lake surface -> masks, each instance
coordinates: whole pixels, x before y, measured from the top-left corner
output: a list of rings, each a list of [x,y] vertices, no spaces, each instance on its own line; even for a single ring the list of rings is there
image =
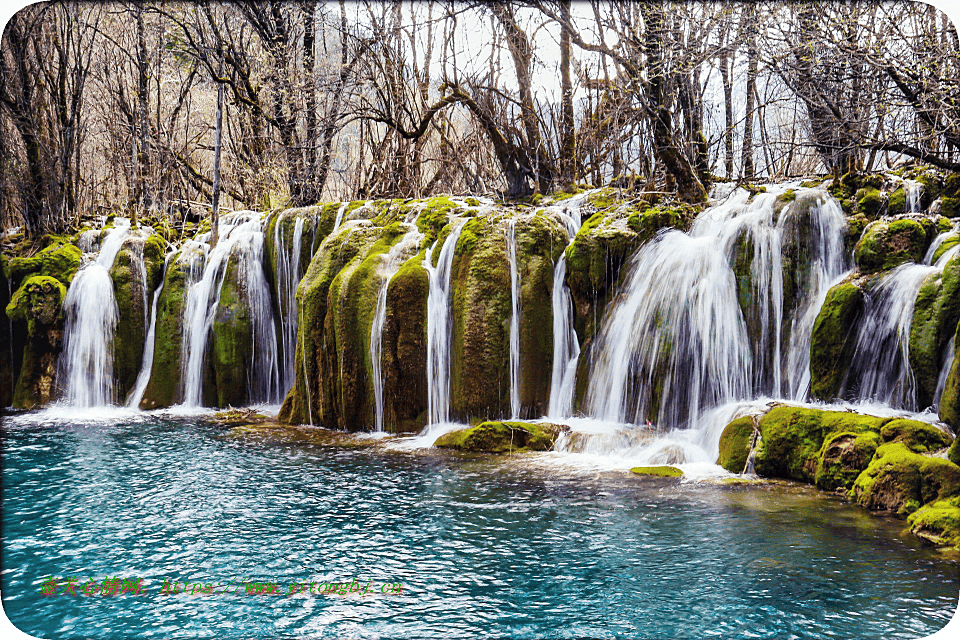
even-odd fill
[[[103,422],[70,422],[40,412],[3,418],[2,519],[2,590],[5,611],[15,625],[34,636],[51,638],[398,637],[907,638],[923,637],[945,626],[956,608],[959,583],[957,561],[909,536],[904,521],[879,517],[809,488],[786,484],[735,486],[642,479],[625,473],[587,473],[557,463],[552,454],[500,458],[390,449],[378,443],[361,449],[232,438],[224,428],[198,424],[195,418],[144,414]],[[81,595],[113,577],[140,581],[141,594]],[[318,594],[319,583],[354,583],[367,593]],[[246,594],[247,582],[276,583],[278,596]],[[205,585],[212,593],[182,593],[184,582]],[[42,594],[51,577],[59,581],[53,595]],[[165,579],[168,590],[179,579],[181,592],[162,594]],[[62,593],[73,577],[76,596]]]

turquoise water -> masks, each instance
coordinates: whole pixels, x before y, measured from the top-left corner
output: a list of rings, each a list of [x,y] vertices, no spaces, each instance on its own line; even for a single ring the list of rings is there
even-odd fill
[[[957,564],[906,534],[903,521],[877,517],[801,486],[678,485],[615,473],[589,474],[544,465],[541,458],[503,459],[391,451],[379,446],[355,449],[242,441],[190,419],[143,416],[109,424],[66,424],[21,415],[3,422],[2,589],[5,612],[20,629],[39,637],[153,638],[272,637],[421,637],[916,638],[943,628],[954,612],[960,587]],[[47,578],[103,578],[141,578],[141,595],[41,595]],[[282,595],[161,594],[163,580],[217,585],[249,579],[277,583]],[[370,586],[366,595],[286,594],[292,581],[353,581]],[[401,594],[378,594],[383,583],[402,583]]]

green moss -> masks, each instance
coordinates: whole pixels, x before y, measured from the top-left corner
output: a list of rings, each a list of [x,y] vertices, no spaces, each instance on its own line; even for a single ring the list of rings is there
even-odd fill
[[[941,213],[945,216],[953,218],[960,216],[960,197],[953,197],[943,196],[941,200]]]
[[[946,264],[942,272],[929,275],[923,282],[916,297],[909,339],[909,359],[916,381],[917,403],[924,407],[932,404],[949,342],[960,320],[960,257],[955,257]]]
[[[254,337],[252,312],[247,302],[241,272],[240,260],[233,253],[228,260],[212,329],[212,348],[211,361],[212,385],[207,384],[203,394],[207,403],[220,407],[248,405],[250,401],[248,381],[254,377]]]
[[[832,435],[841,433],[858,434],[869,431],[877,432],[888,419],[845,412],[838,412],[798,407],[781,406],[774,408],[760,419],[761,441],[755,452],[755,468],[758,475],[784,478],[810,483],[815,482],[818,468],[821,463],[823,445]]]
[[[323,424],[330,427],[337,427],[342,399],[338,389],[339,363],[334,325],[330,309],[340,305],[338,276],[350,263],[359,263],[360,257],[377,241],[381,229],[361,224],[342,228],[325,239],[311,261],[297,291],[297,299],[300,316],[295,369],[297,373],[294,386],[285,399],[278,416],[280,422],[296,424]],[[338,284],[334,293],[335,280]]]
[[[783,202],[791,202],[795,199],[796,193],[794,189],[789,189],[777,198]]]
[[[74,245],[57,240],[32,257],[19,257],[11,259],[8,266],[9,275],[15,282],[19,282],[32,275],[41,275],[53,277],[65,285],[69,285],[80,266],[82,261],[82,253],[79,248]]]
[[[880,443],[880,439],[877,433],[872,431],[853,432],[846,431],[826,437],[822,448],[814,481],[818,488],[829,491],[840,488],[849,489],[859,475],[868,465]]]
[[[12,320],[26,323],[28,336],[34,337],[58,321],[61,317],[62,306],[66,293],[66,287],[56,278],[44,275],[28,277],[13,295],[5,310],[8,317]]]
[[[386,318],[382,338],[382,358],[384,413],[385,430],[396,432],[406,432],[419,430],[427,423],[427,330],[426,308],[429,291],[429,280],[427,272],[423,265],[423,251],[404,263],[390,281],[386,301]]]
[[[952,234],[943,240],[934,253],[932,257],[932,263],[935,264],[943,255],[945,253],[960,243],[960,234]]]
[[[897,442],[905,444],[908,448],[917,453],[923,453],[937,451],[950,445],[952,438],[941,430],[933,425],[923,422],[905,419],[898,419],[890,421],[882,427],[880,435],[884,443]]]
[[[725,427],[719,442],[719,455],[717,464],[732,473],[741,474],[744,470],[753,441],[755,426],[754,417],[746,416],[734,420]]]
[[[815,321],[811,337],[811,393],[813,397],[822,400],[830,400],[836,398],[840,392],[853,355],[854,343],[852,330],[863,305],[863,291],[851,281],[837,285],[830,289]]]
[[[481,206],[481,202],[476,198],[468,197],[464,199],[465,204],[471,207],[477,207]]]
[[[905,192],[902,186],[889,195],[887,213],[890,215],[896,215],[905,213],[906,209],[906,205]]]
[[[546,451],[550,450],[560,433],[565,429],[561,426],[547,423],[503,422],[487,421],[477,426],[443,435],[433,445],[439,448],[449,448],[464,451],[496,453],[514,453],[530,451]]]
[[[920,262],[928,242],[927,230],[917,221],[912,219],[900,219],[890,223],[882,222],[875,222],[866,229],[855,250],[855,260],[861,271],[868,273],[888,270],[906,262]]]
[[[910,515],[908,519],[912,533],[936,545],[960,547],[960,509],[957,505],[957,499],[951,500],[940,500],[924,506],[920,508]]]
[[[872,509],[887,509],[904,516],[917,506],[960,494],[960,467],[945,459],[925,456],[912,451],[903,443],[895,442],[880,446],[866,470],[858,477],[851,491],[851,496],[860,504]]]
[[[141,367],[146,333],[146,318],[148,311],[145,307],[145,301],[148,305],[152,291],[145,289],[136,255],[139,238],[128,236],[109,271],[113,284],[114,294],[118,312],[118,321],[114,333],[113,348],[113,372],[115,397],[122,402],[126,395],[134,386]],[[146,266],[146,245],[144,245],[144,265]],[[148,280],[150,276],[148,268]]]
[[[949,449],[948,454],[948,459],[955,464],[960,465],[960,438],[955,438]]]
[[[858,209],[869,215],[875,215],[880,211],[884,204],[884,200],[880,190],[873,188],[866,188],[858,191],[856,197]]]
[[[678,478],[684,475],[680,469],[672,466],[647,466],[645,467],[635,467],[631,469],[631,473],[643,476],[652,476],[659,477]]]
[[[446,196],[440,196],[427,200],[417,219],[418,230],[425,235],[424,245],[428,246],[436,239],[439,233],[449,222],[450,216],[458,210],[459,205]],[[476,201],[478,206],[480,201]]]

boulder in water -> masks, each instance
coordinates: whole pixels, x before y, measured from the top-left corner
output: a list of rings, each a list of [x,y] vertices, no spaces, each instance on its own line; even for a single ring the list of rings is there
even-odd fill
[[[855,249],[855,262],[862,272],[869,273],[888,270],[906,262],[920,263],[931,238],[928,231],[932,231],[933,226],[928,230],[918,221],[909,217],[889,222],[877,221],[867,227]]]
[[[830,400],[836,398],[841,390],[854,353],[855,343],[855,324],[862,311],[864,300],[863,290],[855,281],[846,281],[831,288],[828,293],[814,324],[811,339],[811,356],[810,363],[811,385],[811,394],[815,399]]]
[[[753,443],[755,428],[755,419],[751,416],[744,416],[729,423],[722,432],[719,444],[719,455],[717,464],[732,473],[739,474],[743,472]]]
[[[859,476],[850,492],[850,497],[867,508],[893,511],[899,515],[906,515],[929,503],[953,497],[960,496],[960,467],[943,458],[927,456],[913,452],[901,441],[881,445],[867,468]]]
[[[495,453],[504,453],[534,451],[547,451],[551,449],[559,435],[569,427],[548,423],[508,422],[488,421],[473,427],[448,433],[440,437],[433,445],[439,448],[448,448],[463,451]]]

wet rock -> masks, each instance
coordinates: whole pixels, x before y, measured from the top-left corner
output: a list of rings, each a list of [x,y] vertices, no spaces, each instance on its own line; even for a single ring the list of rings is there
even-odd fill
[[[561,433],[569,428],[565,426],[547,423],[507,422],[488,421],[467,429],[451,432],[440,437],[433,445],[439,448],[448,448],[463,451],[495,453],[516,453],[530,451],[546,451],[551,449]]]

